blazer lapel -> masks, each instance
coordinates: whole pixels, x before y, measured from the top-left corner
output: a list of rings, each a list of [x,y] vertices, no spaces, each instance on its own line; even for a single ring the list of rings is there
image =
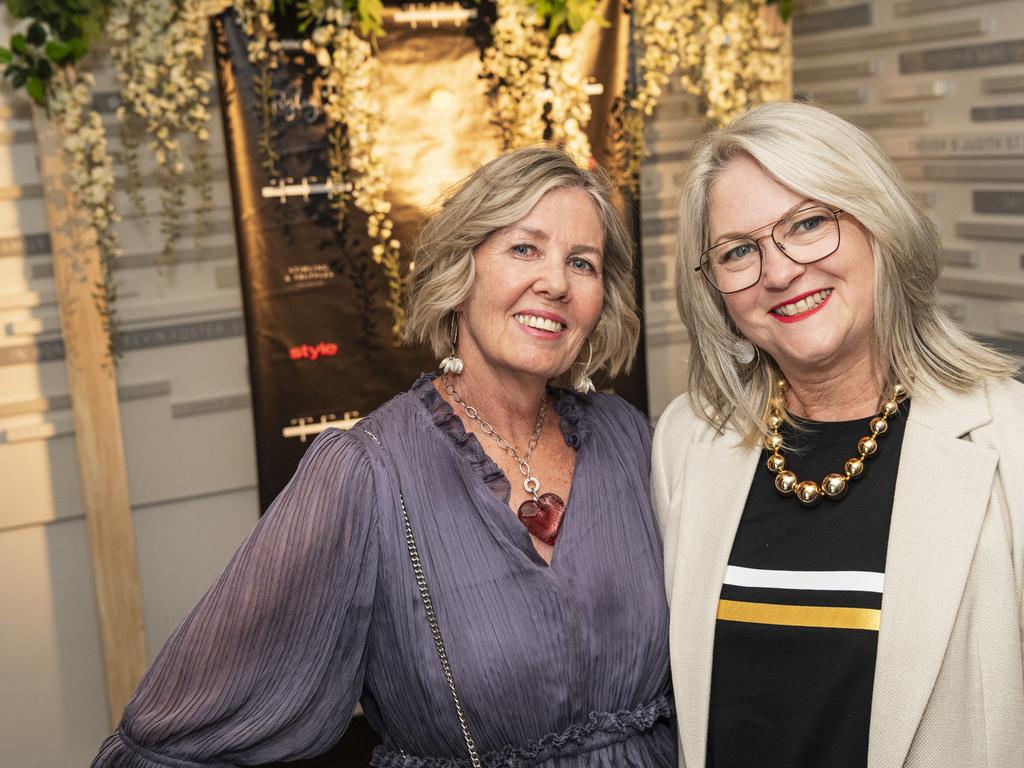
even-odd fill
[[[912,403],[902,446],[889,537],[870,726],[868,768],[897,768],[903,765],[937,677],[959,607],[988,502],[997,460],[995,452],[960,438],[991,419],[983,390],[963,396],[950,393]]]
[[[676,566],[672,595],[670,638],[674,684],[680,709],[677,714],[684,763],[692,768],[704,768],[715,620],[725,569],[761,449],[736,448],[734,434],[728,433],[712,441],[690,446],[684,458],[675,509],[696,510],[691,518],[678,521],[681,529],[675,554]]]

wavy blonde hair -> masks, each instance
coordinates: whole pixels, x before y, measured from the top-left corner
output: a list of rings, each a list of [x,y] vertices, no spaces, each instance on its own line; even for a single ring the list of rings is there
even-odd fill
[[[558,378],[558,383],[568,383],[572,369],[589,365],[588,374],[604,368],[612,375],[629,368],[635,356],[641,323],[636,308],[634,269],[635,242],[613,202],[613,186],[606,173],[598,167],[582,170],[564,150],[546,147],[531,147],[509,152],[485,164],[459,184],[421,231],[407,295],[406,341],[428,344],[439,358],[450,351],[450,326],[455,309],[471,294],[474,277],[474,250],[496,231],[523,219],[548,191],[566,188],[583,190],[593,201],[603,228],[603,304],[599,319],[589,336],[592,352],[585,346],[569,370]]]
[[[806,103],[769,103],[751,110],[724,128],[707,133],[697,143],[688,157],[680,194],[676,283],[678,308],[690,336],[689,385],[698,405],[713,425],[737,429],[749,446],[765,435],[773,382],[780,374],[777,364],[763,349],[752,366],[737,367],[733,352],[737,335],[720,294],[695,268],[708,244],[709,193],[718,175],[735,156],[748,155],[775,179],[797,193],[853,215],[868,231],[874,256],[874,360],[888,387],[899,380],[913,393],[946,388],[965,392],[985,380],[1013,376],[1018,367],[1012,359],[970,338],[946,315],[936,297],[942,247],[938,231],[889,158],[867,133],[823,109]]]

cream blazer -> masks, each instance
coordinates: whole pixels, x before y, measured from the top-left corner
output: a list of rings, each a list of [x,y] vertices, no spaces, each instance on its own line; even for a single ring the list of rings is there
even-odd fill
[[[1024,384],[1005,380],[964,395],[947,391],[913,400],[904,435],[891,520],[869,733],[868,768],[1022,768],[1024,764],[1024,663],[1022,659],[1024,560]],[[654,440],[652,467],[653,496],[664,543],[673,683],[679,723],[680,766],[704,768],[716,609],[725,570],[760,451],[738,447],[739,435],[729,431],[719,434],[693,411],[688,395],[675,399],[659,420]]]

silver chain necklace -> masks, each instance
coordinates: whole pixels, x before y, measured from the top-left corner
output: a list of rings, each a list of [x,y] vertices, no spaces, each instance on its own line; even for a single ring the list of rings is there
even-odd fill
[[[521,457],[513,445],[496,433],[491,425],[481,417],[476,409],[465,402],[454,388],[446,374],[442,378],[445,391],[453,401],[462,407],[468,418],[478,423],[482,431],[515,461],[524,478],[523,487],[532,497],[521,503],[516,515],[531,534],[552,547],[561,527],[565,512],[565,501],[555,493],[537,494],[542,483],[532,474],[529,461],[538,443],[544,425],[547,407],[545,395],[542,399],[536,423],[530,439],[525,457]]]
[[[442,381],[446,392],[456,403],[462,407],[468,417],[479,424],[482,432],[490,438],[517,463],[519,470],[524,477],[523,488],[537,500],[540,482],[537,478],[532,476],[529,461],[539,441],[544,425],[547,407],[545,395],[542,399],[534,429],[529,441],[525,457],[521,457],[514,446],[498,434],[489,423],[480,416],[477,409],[465,402],[452,385],[447,375],[443,375]]]

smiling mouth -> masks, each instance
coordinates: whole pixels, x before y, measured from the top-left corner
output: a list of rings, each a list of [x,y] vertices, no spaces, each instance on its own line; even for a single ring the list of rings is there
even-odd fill
[[[795,301],[777,306],[768,311],[771,314],[783,318],[791,318],[806,313],[819,307],[831,296],[833,289],[827,288],[804,296]]]
[[[551,332],[560,332],[566,329],[567,326],[555,320],[544,318],[529,314],[515,314],[513,316],[516,321],[522,325],[539,330]]]

